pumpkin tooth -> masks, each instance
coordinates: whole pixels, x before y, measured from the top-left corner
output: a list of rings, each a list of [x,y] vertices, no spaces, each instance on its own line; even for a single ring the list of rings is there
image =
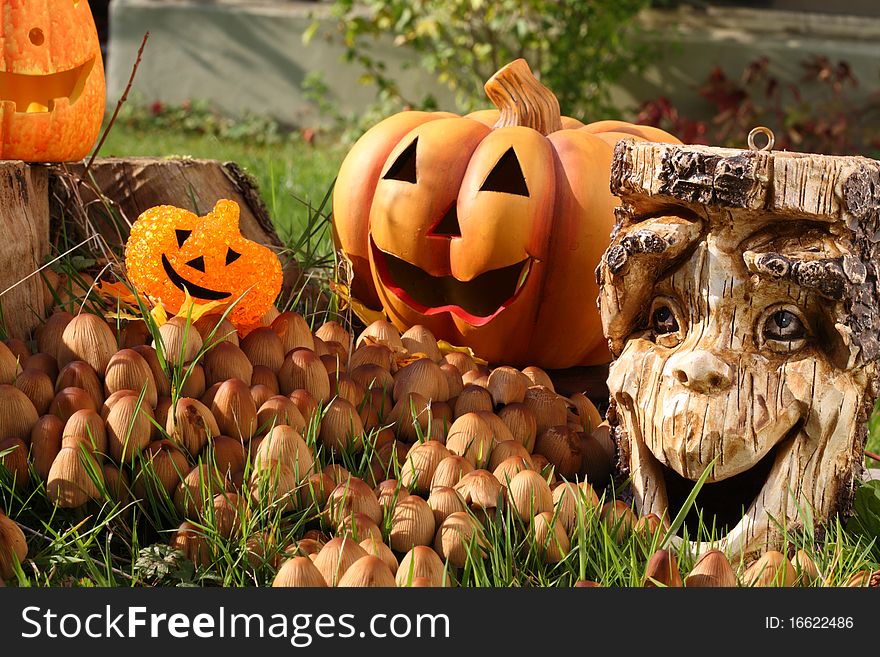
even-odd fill
[[[527,280],[528,276],[530,272],[532,260],[530,258],[526,260],[517,283],[515,290],[517,294],[525,284]]]

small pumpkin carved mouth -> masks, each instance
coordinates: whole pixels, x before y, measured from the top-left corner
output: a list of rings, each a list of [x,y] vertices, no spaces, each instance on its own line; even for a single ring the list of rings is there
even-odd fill
[[[161,259],[164,270],[170,281],[182,292],[189,292],[190,295],[195,298],[208,301],[219,301],[230,297],[231,293],[212,290],[193,283],[177,273],[166,256],[162,254]]]
[[[57,99],[67,99],[72,106],[78,100],[95,63],[95,57],[83,64],[66,71],[45,75],[31,75],[7,72],[0,72],[0,102],[11,101],[15,105],[16,113],[44,113],[53,111]]]
[[[371,245],[376,271],[384,287],[412,308],[425,315],[435,315],[446,312],[455,314],[473,326],[485,325],[506,308],[515,300],[524,286],[531,271],[532,259],[528,258],[503,268],[487,271],[469,281],[461,281],[452,276],[434,276],[414,265],[379,249],[371,241]]]

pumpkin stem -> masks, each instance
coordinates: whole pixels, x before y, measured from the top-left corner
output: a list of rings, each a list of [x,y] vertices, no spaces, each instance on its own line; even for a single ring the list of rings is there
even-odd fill
[[[504,127],[519,126],[529,127],[545,135],[562,129],[561,114],[557,97],[535,77],[525,59],[517,59],[502,68],[491,77],[484,87],[487,96],[500,111],[500,116],[494,127],[496,129]]]

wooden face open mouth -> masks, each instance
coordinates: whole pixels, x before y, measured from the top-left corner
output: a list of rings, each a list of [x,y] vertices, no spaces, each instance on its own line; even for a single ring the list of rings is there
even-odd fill
[[[56,100],[65,99],[72,105],[78,100],[95,63],[95,57],[83,64],[70,70],[46,75],[31,75],[6,72],[0,72],[0,102],[9,101],[14,102],[16,113],[37,113],[53,111]]]
[[[230,297],[231,293],[215,291],[193,283],[177,273],[166,256],[162,254],[161,259],[164,270],[170,281],[182,292],[188,292],[192,297],[203,300],[212,301],[219,301]]]
[[[803,427],[803,420],[798,420],[764,456],[750,468],[736,475],[718,481],[704,483],[699,492],[684,521],[689,536],[696,538],[700,521],[708,529],[719,536],[726,536],[736,528],[762,498],[776,499],[785,494],[767,490],[773,469],[780,456],[786,456],[791,453],[793,444]],[[670,519],[677,516],[696,483],[657,460],[665,489],[668,505],[668,515]]]
[[[470,326],[483,326],[504,310],[516,299],[526,282],[531,270],[531,259],[527,258],[510,266],[485,272],[470,281],[461,281],[452,276],[434,276],[414,265],[378,249],[371,239],[372,254],[376,271],[384,287],[413,309],[425,315],[435,315],[446,312],[454,314],[466,321]]]
[[[759,496],[767,480],[778,453],[778,446],[765,455],[754,467],[740,474],[718,482],[706,483],[702,486],[693,505],[687,515],[684,523],[690,536],[696,536],[700,518],[706,527],[713,528],[721,535],[726,535],[737,525]],[[670,517],[676,517],[694,486],[695,482],[685,478],[667,466],[660,464],[666,489]]]

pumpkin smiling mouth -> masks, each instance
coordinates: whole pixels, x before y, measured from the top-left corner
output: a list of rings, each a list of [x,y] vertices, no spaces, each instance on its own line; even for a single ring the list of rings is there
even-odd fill
[[[53,111],[57,100],[66,98],[72,106],[81,95],[95,62],[95,57],[83,64],[70,70],[46,75],[31,75],[6,72],[0,72],[0,102],[10,101],[14,104],[16,113],[44,113]]]
[[[447,312],[457,315],[473,326],[484,326],[513,302],[526,283],[531,270],[532,259],[528,258],[509,266],[485,272],[469,281],[461,281],[452,276],[434,276],[412,264],[380,250],[371,242],[376,271],[384,287],[412,308],[425,315],[434,315]]]
[[[209,289],[193,283],[177,273],[166,256],[162,254],[161,259],[163,267],[169,279],[180,291],[189,293],[192,297],[209,301],[216,301],[228,298],[232,295],[227,292],[221,292]]]

